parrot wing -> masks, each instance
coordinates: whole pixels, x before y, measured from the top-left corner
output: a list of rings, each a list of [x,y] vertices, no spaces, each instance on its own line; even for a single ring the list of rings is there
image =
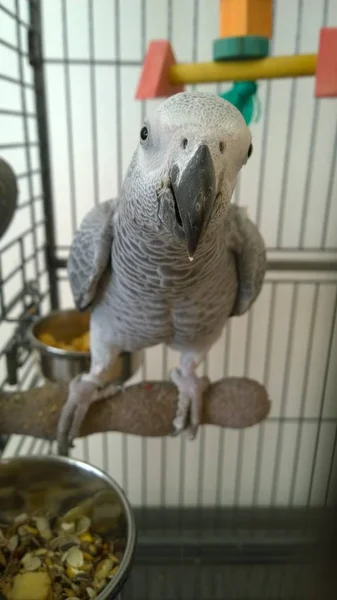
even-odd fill
[[[100,204],[91,210],[84,218],[79,228],[76,232],[73,239],[68,260],[68,271],[71,288],[76,308],[81,311],[86,310],[94,300],[98,285],[110,262],[113,239],[113,221],[116,210],[116,205],[114,201],[109,200]]]
[[[261,290],[265,274],[267,264],[265,243],[257,227],[249,218],[245,209],[236,205],[230,205],[230,218],[232,225],[233,252],[235,257],[237,267],[239,284],[238,287],[238,292],[231,316],[238,316],[247,312],[258,296]]]

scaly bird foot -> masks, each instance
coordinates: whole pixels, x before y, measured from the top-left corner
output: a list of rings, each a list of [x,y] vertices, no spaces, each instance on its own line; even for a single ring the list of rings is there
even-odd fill
[[[69,448],[73,447],[73,441],[79,433],[81,425],[91,405],[95,402],[104,398],[112,395],[120,389],[111,383],[103,388],[98,388],[97,384],[89,380],[83,379],[79,376],[70,381],[67,401],[63,407],[58,424],[57,433],[58,453],[62,456],[67,456],[69,452]]]
[[[173,423],[173,430],[172,435],[175,436],[179,434],[187,428],[188,436],[191,441],[196,437],[202,411],[203,394],[210,384],[209,378],[205,377],[199,378],[196,374],[192,373],[187,375],[183,375],[180,369],[176,368],[171,371],[170,375],[171,379],[178,389],[179,393],[176,414]]]

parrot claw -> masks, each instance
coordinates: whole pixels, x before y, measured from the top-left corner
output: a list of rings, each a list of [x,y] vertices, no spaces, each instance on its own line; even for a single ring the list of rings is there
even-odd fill
[[[187,428],[187,435],[189,440],[195,440],[200,422],[202,410],[202,397],[204,392],[210,384],[209,378],[204,377],[200,378],[193,373],[184,376],[179,368],[172,370],[170,375],[173,382],[177,387],[179,392],[177,408],[175,417],[173,421],[173,427],[172,436],[177,436]]]
[[[70,448],[74,448],[73,441],[78,435],[83,421],[91,405],[95,402],[113,394],[118,390],[117,386],[110,384],[101,389],[97,389],[97,384],[89,380],[82,379],[81,376],[77,376],[70,382],[69,387],[68,397],[62,410],[57,429],[57,434],[58,454],[62,456],[68,456]]]

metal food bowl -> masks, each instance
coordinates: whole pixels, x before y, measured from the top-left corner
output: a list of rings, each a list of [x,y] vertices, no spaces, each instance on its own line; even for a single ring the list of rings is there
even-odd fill
[[[69,343],[76,337],[81,335],[89,330],[90,312],[80,312],[75,309],[68,309],[53,312],[34,321],[30,331],[30,340],[33,347],[39,352],[40,358],[41,370],[44,377],[52,381],[69,383],[75,376],[83,372],[88,372],[90,368],[90,352],[71,351],[50,346],[40,341],[39,336],[44,333],[51,334],[56,341],[62,341]],[[141,365],[142,353],[138,352],[133,353],[121,352],[115,362],[111,381],[117,384],[122,384],[133,376]]]
[[[117,597],[125,583],[132,565],[136,541],[136,532],[133,512],[125,495],[117,483],[102,471],[86,463],[73,459],[55,456],[28,456],[0,460],[0,523],[9,523],[22,512],[32,516],[37,511],[43,511],[52,518],[62,515],[85,499],[93,498],[96,493],[103,491],[100,502],[94,503],[91,515],[92,530],[108,541],[118,539],[123,543],[124,553],[116,574],[97,596],[96,600],[111,600]]]

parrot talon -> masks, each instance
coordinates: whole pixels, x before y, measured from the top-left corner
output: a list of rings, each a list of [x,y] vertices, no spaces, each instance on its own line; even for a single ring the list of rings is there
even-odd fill
[[[189,440],[194,440],[197,434],[199,424],[202,411],[202,397],[204,392],[211,383],[207,377],[200,378],[194,373],[183,375],[181,369],[177,368],[172,370],[170,375],[173,382],[177,386],[179,393],[176,414],[173,423],[173,431],[172,435],[176,436],[187,428],[187,435]]]
[[[70,382],[69,387],[68,397],[62,410],[57,429],[57,433],[58,453],[62,456],[68,456],[69,449],[74,447],[73,441],[78,435],[83,421],[91,405],[95,402],[103,399],[114,394],[118,389],[115,385],[109,384],[103,388],[98,388],[95,382],[77,376]]]
[[[174,423],[171,431],[171,436],[174,437],[178,437],[181,433],[183,431],[174,426]]]
[[[189,441],[193,441],[196,438],[198,430],[198,425],[194,425],[190,424],[188,429],[187,432],[187,437]]]
[[[113,395],[118,392],[124,392],[125,390],[125,386],[121,384],[122,385],[117,385],[113,383],[111,383],[99,389],[94,393],[94,399],[101,400],[105,399],[112,396]]]

